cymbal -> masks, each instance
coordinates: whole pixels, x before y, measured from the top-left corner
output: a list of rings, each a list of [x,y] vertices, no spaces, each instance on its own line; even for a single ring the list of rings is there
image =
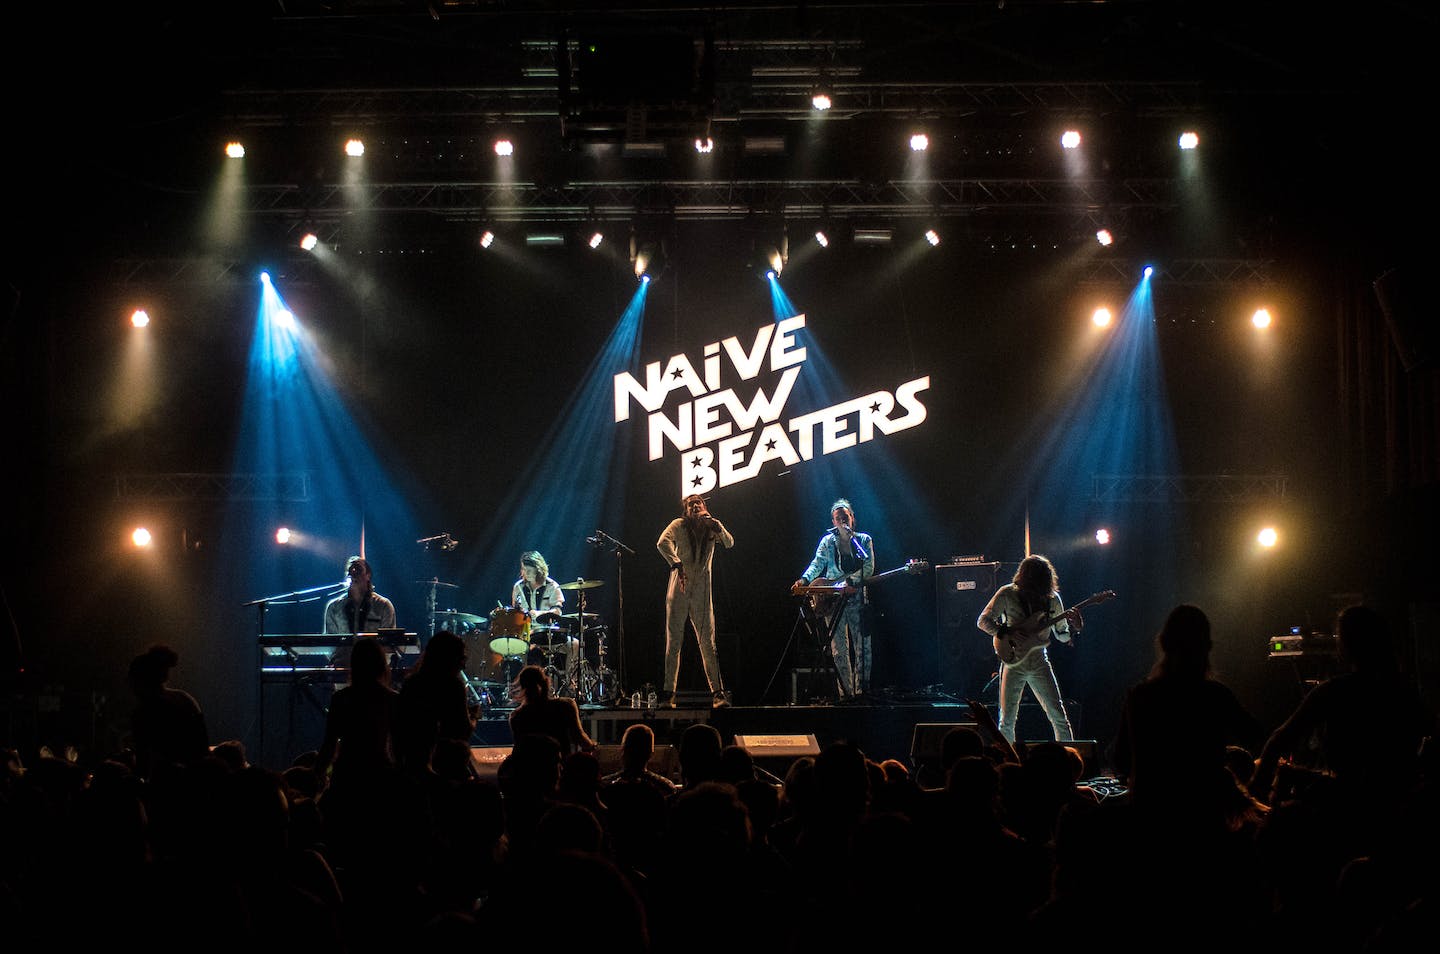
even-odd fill
[[[458,584],[451,583],[434,579],[430,579],[426,580],[419,580],[415,581],[417,584],[438,586],[450,588],[458,588]]]
[[[604,581],[594,580],[586,580],[582,578],[570,583],[560,584],[558,589],[565,590],[582,590],[596,588],[604,585]]]
[[[434,618],[442,618],[453,621],[471,623],[479,623],[483,622],[485,618],[474,614],[454,611],[437,611],[432,614]]]
[[[572,613],[570,614],[564,614],[562,618],[569,620],[579,620],[581,614],[577,613]],[[598,614],[590,613],[586,613],[584,614],[585,621],[597,620],[600,618]]]

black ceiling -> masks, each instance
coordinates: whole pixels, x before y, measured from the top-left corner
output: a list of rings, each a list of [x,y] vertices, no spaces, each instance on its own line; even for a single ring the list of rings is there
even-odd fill
[[[1172,143],[1178,128],[1200,127],[1211,197],[1232,209],[1235,231],[1209,253],[1268,252],[1266,230],[1332,221],[1374,233],[1395,233],[1416,210],[1420,131],[1409,128],[1429,99],[1424,65],[1435,22],[1428,8],[1378,3],[1332,15],[1295,3],[887,3],[675,5],[446,2],[232,2],[223,4],[158,3],[105,10],[73,25],[31,8],[17,14],[35,57],[10,65],[18,137],[5,162],[46,219],[114,233],[127,254],[184,254],[178,238],[212,187],[221,143],[232,137],[249,143],[244,210],[262,234],[280,242],[313,228],[327,241],[382,245],[484,221],[574,223],[665,213],[680,218],[833,217],[849,221],[941,217],[975,238],[1030,229],[1068,241],[1102,222],[1162,234],[1185,198]],[[1067,176],[1053,141],[1068,123],[1086,130],[1089,168]],[[339,142],[351,134],[367,139],[366,186],[347,190]],[[513,182],[500,182],[488,147],[499,130],[520,143]],[[923,125],[934,143],[920,172],[906,168],[902,132]],[[809,90],[819,82],[833,87],[836,107],[819,120],[808,106]],[[689,147],[696,127],[708,120],[717,151],[702,163]],[[90,136],[106,133],[117,150],[97,155]],[[780,143],[780,153],[747,151],[746,141]],[[627,157],[637,142],[660,152]]]

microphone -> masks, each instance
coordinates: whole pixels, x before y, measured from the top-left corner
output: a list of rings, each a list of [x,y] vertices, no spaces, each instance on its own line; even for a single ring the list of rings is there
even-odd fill
[[[590,536],[585,538],[585,542],[593,546],[603,546],[604,542],[600,536]]]
[[[458,545],[459,541],[448,533],[446,533],[441,544],[441,550],[448,551],[455,549]]]

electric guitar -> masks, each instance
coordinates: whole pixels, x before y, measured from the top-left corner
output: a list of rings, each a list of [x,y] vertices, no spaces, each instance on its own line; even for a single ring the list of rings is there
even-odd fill
[[[929,562],[922,559],[910,559],[902,566],[863,579],[862,585],[858,585],[848,582],[848,578],[841,578],[836,580],[816,581],[806,586],[792,588],[792,594],[806,598],[813,612],[822,615],[827,615],[833,605],[841,596],[855,593],[863,586],[870,586],[896,576],[920,573],[930,568]]]
[[[1056,623],[1087,606],[1100,603],[1118,597],[1114,590],[1106,590],[1097,593],[1053,616],[1041,610],[1012,625],[1006,633],[993,637],[994,650],[1002,662],[1008,665],[1015,665],[1031,653],[1049,644],[1051,629]]]

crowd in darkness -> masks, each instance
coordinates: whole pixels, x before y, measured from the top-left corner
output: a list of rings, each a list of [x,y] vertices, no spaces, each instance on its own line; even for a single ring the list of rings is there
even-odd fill
[[[1284,723],[1267,734],[1209,672],[1210,624],[1198,607],[1178,606],[1159,629],[1155,670],[1128,694],[1112,760],[1123,786],[1095,787],[1077,749],[1051,742],[1016,751],[990,723],[950,731],[933,775],[838,740],[776,778],[702,722],[680,736],[677,779],[652,771],[655,736],[643,721],[625,731],[619,772],[604,776],[587,736],[520,732],[494,780],[476,773],[463,720],[450,715],[452,659],[421,660],[420,690],[391,690],[382,653],[355,648],[351,684],[320,747],[279,773],[249,763],[239,742],[211,744],[197,700],[167,683],[178,657],[160,645],[135,658],[129,676],[137,701],[130,747],[99,760],[8,751],[0,791],[0,907],[13,948],[278,949],[308,951],[542,949],[796,952],[974,946],[989,950],[1098,945],[1129,950],[1216,944],[1233,949],[1411,951],[1440,935],[1433,718],[1394,661],[1384,620],[1363,606],[1345,610],[1336,627],[1348,671],[1315,688]]]

